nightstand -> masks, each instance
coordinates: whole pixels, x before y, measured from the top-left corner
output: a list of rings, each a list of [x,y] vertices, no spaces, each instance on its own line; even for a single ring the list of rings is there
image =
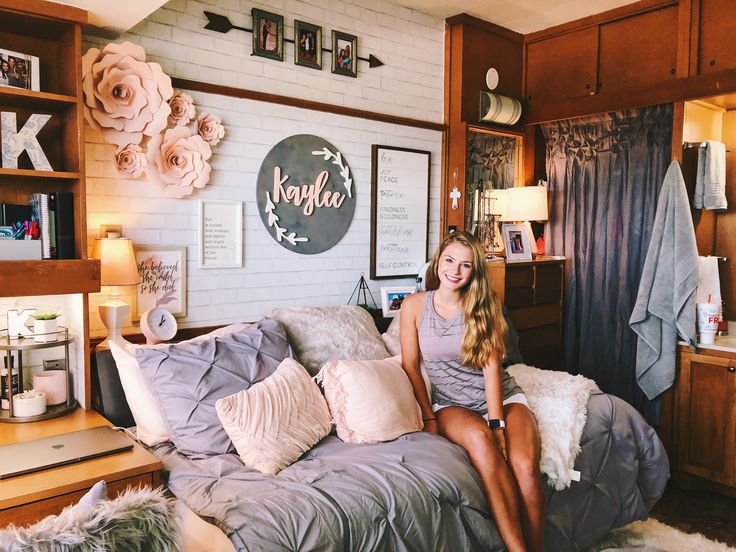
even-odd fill
[[[10,523],[24,525],[37,521],[50,514],[57,514],[65,507],[75,503],[97,482],[102,479],[106,480],[109,497],[114,497],[129,487],[148,485],[155,487],[160,485],[161,462],[158,458],[136,443],[132,450],[12,478],[0,481],[0,526]],[[78,409],[68,415],[50,420],[21,424],[0,424],[0,446],[105,425],[111,424],[97,412]]]

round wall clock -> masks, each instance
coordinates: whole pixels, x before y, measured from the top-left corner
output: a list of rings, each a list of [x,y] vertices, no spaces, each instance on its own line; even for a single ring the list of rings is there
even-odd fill
[[[298,253],[313,254],[328,250],[340,241],[350,226],[355,208],[355,186],[351,169],[341,152],[327,140],[313,135],[294,135],[283,140],[274,146],[265,157],[259,171],[257,183],[257,205],[262,222],[272,238],[285,248]]]
[[[176,335],[177,329],[177,325],[176,320],[171,312],[159,307],[154,307],[143,312],[140,321],[141,330],[145,337],[147,344],[155,344],[167,341],[171,339]]]

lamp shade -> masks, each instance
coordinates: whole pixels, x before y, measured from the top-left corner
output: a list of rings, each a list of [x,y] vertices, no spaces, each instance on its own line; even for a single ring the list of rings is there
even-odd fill
[[[505,214],[501,220],[508,221],[542,221],[548,219],[547,188],[543,186],[512,187],[506,190],[506,196],[507,202]]]
[[[490,213],[499,216],[503,219],[507,210],[507,189],[489,189],[490,205]]]
[[[101,261],[101,286],[113,286],[136,285],[141,281],[137,268],[131,240],[126,238],[97,238],[93,247],[92,257]]]

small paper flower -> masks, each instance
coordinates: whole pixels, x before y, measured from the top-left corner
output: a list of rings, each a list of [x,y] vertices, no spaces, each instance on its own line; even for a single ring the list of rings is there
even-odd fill
[[[169,121],[175,125],[186,125],[195,117],[195,109],[192,97],[184,92],[177,91],[168,102],[171,110]]]
[[[208,183],[211,168],[208,161],[212,154],[210,146],[198,135],[192,135],[192,131],[187,127],[177,126],[151,139],[148,144],[147,156],[149,165],[148,175],[151,179],[163,186],[166,194],[175,197],[180,198],[191,194],[194,188],[202,188]]]
[[[217,145],[224,136],[225,131],[224,127],[221,123],[221,118],[215,114],[203,113],[197,120],[197,129],[200,136],[211,145]]]
[[[135,178],[141,175],[144,171],[147,164],[147,160],[140,146],[135,144],[128,144],[117,148],[115,155],[115,163],[118,173],[129,178]]]
[[[120,44],[109,43],[102,51],[93,47],[82,56],[83,89],[85,98],[84,116],[92,127],[100,129],[105,140],[118,146],[141,143],[144,135],[153,136],[161,132],[167,125],[167,119],[171,110],[167,102],[173,94],[170,78],[164,73],[159,64],[145,61],[145,51],[141,47],[128,42]]]

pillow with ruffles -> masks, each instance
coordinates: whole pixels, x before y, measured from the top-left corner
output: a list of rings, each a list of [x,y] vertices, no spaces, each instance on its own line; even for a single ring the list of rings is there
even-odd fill
[[[350,361],[341,360],[327,363],[316,377],[322,384],[329,409],[336,427],[338,437],[344,441],[355,443],[373,443],[393,440],[404,434],[422,430],[423,426],[421,410],[415,398],[411,384],[401,365],[401,356],[380,360]]]
[[[299,361],[311,375],[315,375],[326,362],[343,359],[358,360],[368,360],[383,359],[390,356],[383,343],[371,315],[363,308],[353,305],[340,306],[325,306],[295,307],[275,309],[268,313],[267,317],[278,320],[284,325],[290,342]]]
[[[245,465],[265,473],[274,475],[291,464],[328,434],[332,426],[328,406],[317,385],[299,363],[291,359],[285,359],[271,376],[247,389],[216,401],[216,408],[219,419]]]
[[[144,345],[138,345],[122,340],[110,342],[110,349],[115,362],[121,384],[129,407],[136,424],[136,436],[140,441],[149,446],[153,446],[171,439],[170,433],[165,421],[159,402],[155,397],[135,357],[135,352],[140,349],[164,349],[170,344]],[[240,331],[253,324],[232,324],[205,334],[179,343],[198,342],[213,339]]]
[[[233,444],[219,421],[215,406],[216,401],[264,380],[274,372],[283,359],[291,357],[291,350],[283,327],[277,320],[262,320],[235,333],[206,340],[177,343],[155,348],[136,348],[135,356],[149,384],[153,394],[159,401],[171,438],[178,450],[186,454],[213,455],[234,452]]]

